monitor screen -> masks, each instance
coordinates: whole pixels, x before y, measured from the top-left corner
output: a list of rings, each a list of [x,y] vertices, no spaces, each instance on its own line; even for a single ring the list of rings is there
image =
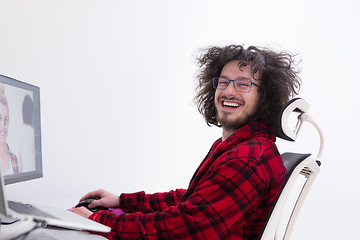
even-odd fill
[[[0,164],[0,168],[5,180],[5,185],[42,177],[41,135],[40,120],[40,88],[2,75],[0,75]]]

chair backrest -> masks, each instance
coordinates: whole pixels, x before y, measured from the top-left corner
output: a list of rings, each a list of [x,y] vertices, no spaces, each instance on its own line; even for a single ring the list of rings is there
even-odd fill
[[[320,159],[323,149],[323,136],[319,127],[307,113],[309,108],[309,106],[303,99],[297,98],[290,101],[282,110],[279,117],[278,130],[277,136],[289,141],[295,141],[300,131],[301,126],[305,121],[309,122],[315,126],[319,133],[320,139],[320,147],[318,155],[315,159],[312,154],[289,153],[289,152],[281,154],[284,164],[284,165],[288,172],[288,174],[281,190],[278,195],[276,200],[259,237],[260,240],[289,239],[297,216],[308,192],[311,186],[320,170]],[[284,216],[285,207],[289,199],[288,200],[289,195],[293,188],[298,176],[304,176],[306,180],[303,183],[302,189],[298,194],[296,201],[291,210],[291,213],[289,217]],[[289,126],[289,115],[294,112],[298,113],[298,123],[293,131]],[[280,226],[285,221],[287,221],[285,230],[281,231]]]

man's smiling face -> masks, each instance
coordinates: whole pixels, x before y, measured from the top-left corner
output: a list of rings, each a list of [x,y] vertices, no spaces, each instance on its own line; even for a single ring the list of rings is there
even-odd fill
[[[222,125],[224,131],[234,132],[234,131],[248,123],[251,118],[256,112],[258,107],[258,103],[260,98],[260,94],[257,86],[252,86],[250,92],[246,93],[235,91],[233,82],[230,83],[225,90],[216,89],[215,94],[215,105],[217,113],[217,118],[218,122]],[[222,69],[220,77],[222,77],[233,80],[244,80],[251,81],[259,85],[260,85],[259,77],[256,73],[255,75],[255,79],[250,65],[248,65],[239,69],[238,60],[234,60],[227,63]]]

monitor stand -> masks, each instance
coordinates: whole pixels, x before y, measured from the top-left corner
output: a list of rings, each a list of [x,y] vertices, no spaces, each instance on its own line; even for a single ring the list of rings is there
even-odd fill
[[[6,224],[11,224],[16,222],[20,220],[19,219],[13,218],[6,216],[0,214],[0,220],[1,224],[8,225]]]
[[[0,239],[16,239],[21,236],[28,233],[33,230],[37,227],[36,222],[34,222],[32,218],[20,220],[16,219],[10,219],[5,217],[3,221],[3,217],[5,216],[1,216],[1,220]]]

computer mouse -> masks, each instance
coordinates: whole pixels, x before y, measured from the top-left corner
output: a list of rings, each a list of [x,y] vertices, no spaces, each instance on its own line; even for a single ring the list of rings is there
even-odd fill
[[[86,199],[78,203],[75,207],[76,208],[83,206],[84,207],[93,212],[96,212],[100,210],[108,210],[108,208],[101,206],[97,206],[93,208],[90,208],[88,207],[90,203],[98,199]]]

